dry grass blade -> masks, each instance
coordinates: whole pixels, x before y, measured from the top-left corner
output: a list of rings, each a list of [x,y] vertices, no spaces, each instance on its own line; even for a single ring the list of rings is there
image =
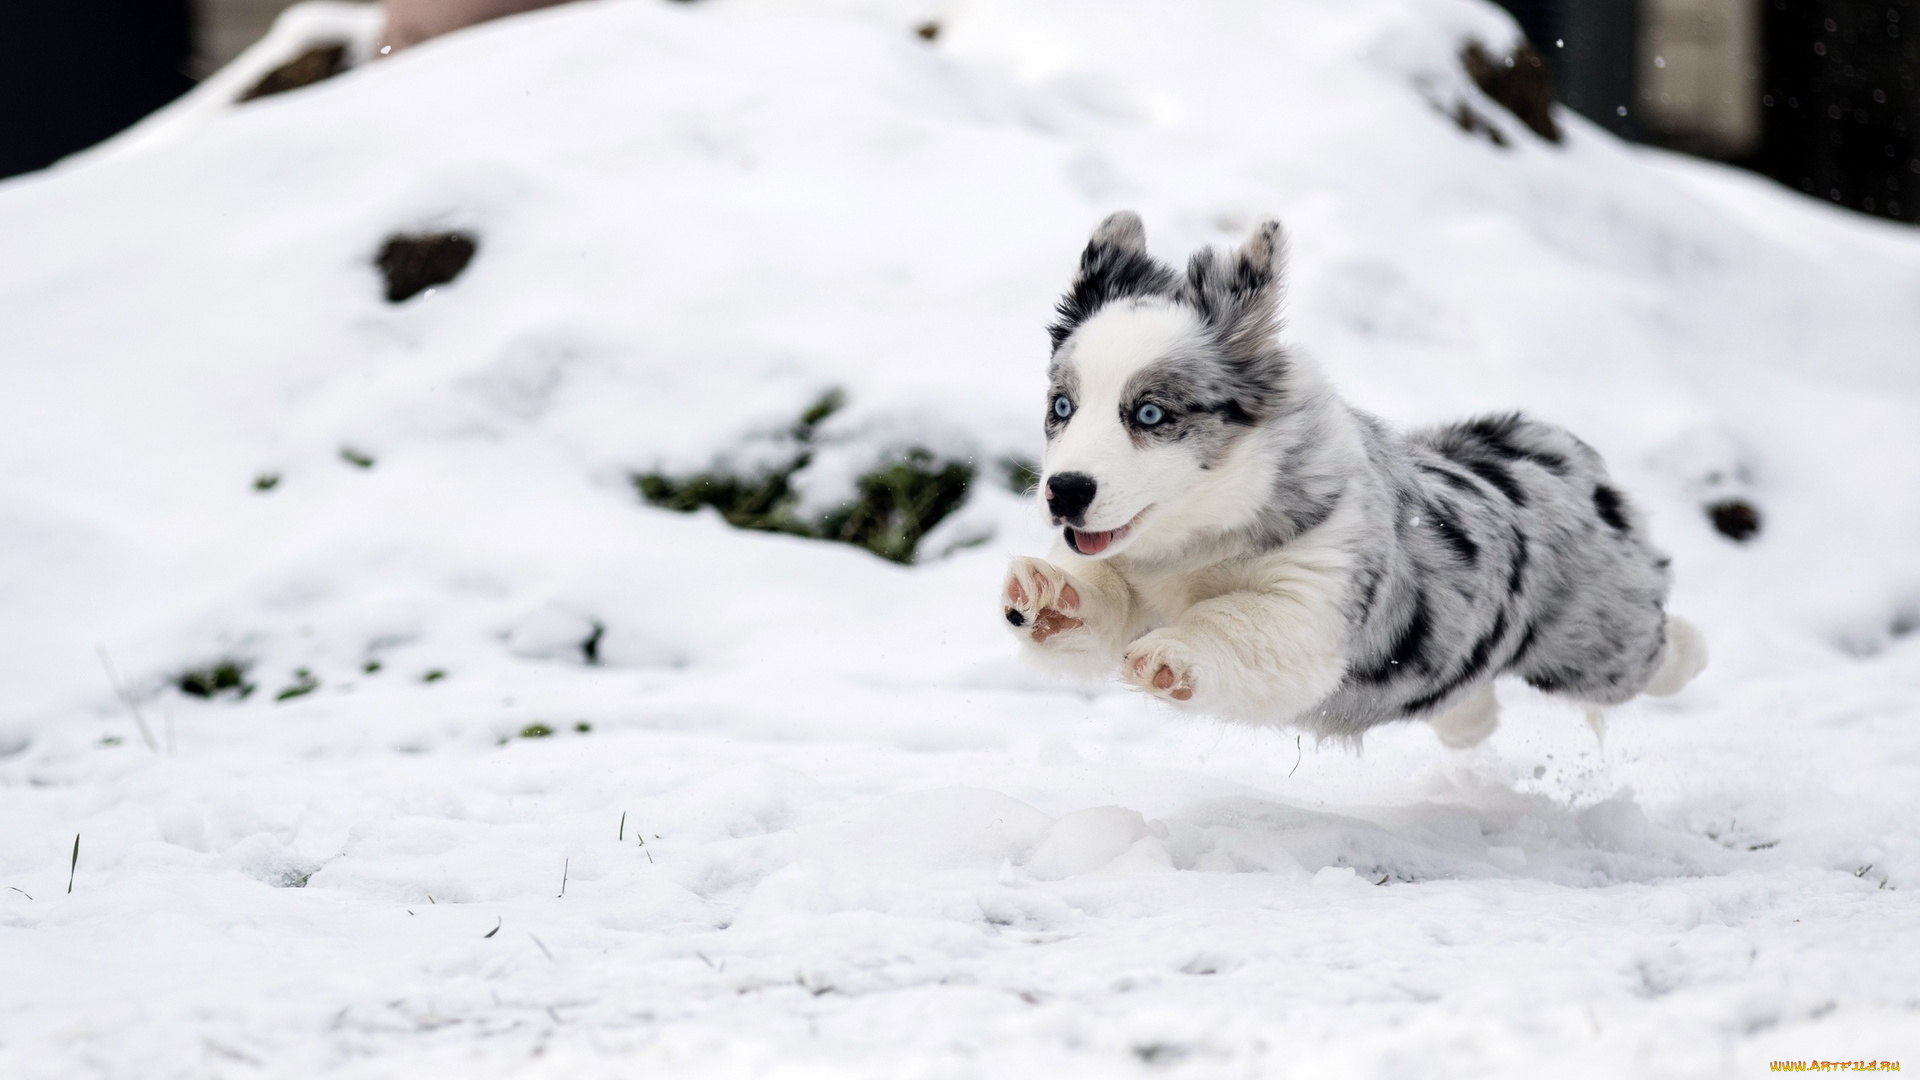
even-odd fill
[[[105,646],[103,644],[95,646],[110,684],[116,695],[130,712],[144,741],[152,752],[159,753],[160,747],[139,709],[136,701],[119,678]]]

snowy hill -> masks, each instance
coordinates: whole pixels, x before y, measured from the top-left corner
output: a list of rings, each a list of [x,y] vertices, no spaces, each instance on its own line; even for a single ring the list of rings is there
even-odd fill
[[[1744,174],[1624,145],[1563,111],[1564,143],[1546,144],[1472,86],[1458,60],[1468,40],[1503,53],[1515,30],[1492,6],[1446,0],[603,1],[483,25],[303,90],[233,108],[169,144],[0,184],[0,681],[0,1076],[1251,1075],[1750,1075],[1774,1059],[1920,1059],[1913,962],[1920,935],[1920,233],[1811,204]],[[1359,753],[1281,732],[1191,723],[1118,689],[1057,686],[1020,669],[990,601],[1008,552],[1043,549],[1042,522],[1001,480],[1003,463],[1037,457],[1048,314],[1092,223],[1120,207],[1141,211],[1155,252],[1176,259],[1278,213],[1293,237],[1288,337],[1356,403],[1402,425],[1514,407],[1569,425],[1604,452],[1676,560],[1676,608],[1707,630],[1715,665],[1681,697],[1619,708],[1599,741],[1576,712],[1515,685],[1491,742],[1458,755],[1417,724],[1382,731]],[[747,530],[645,504],[631,478],[764,465],[811,402],[844,392],[792,482],[808,514],[849,500],[858,477],[915,449],[976,469],[969,498],[905,566],[848,545]],[[478,238],[472,264],[433,292],[389,304],[373,259],[391,235],[454,230]],[[1761,533],[1743,544],[1716,533],[1703,507],[1733,497],[1759,508]],[[1455,124],[1463,104],[1502,138]]]

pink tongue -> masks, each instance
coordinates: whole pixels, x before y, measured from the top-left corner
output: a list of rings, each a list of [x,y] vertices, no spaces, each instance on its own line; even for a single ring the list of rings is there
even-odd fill
[[[1111,544],[1114,531],[1096,532],[1090,532],[1074,530],[1075,545],[1082,554],[1098,554]]]

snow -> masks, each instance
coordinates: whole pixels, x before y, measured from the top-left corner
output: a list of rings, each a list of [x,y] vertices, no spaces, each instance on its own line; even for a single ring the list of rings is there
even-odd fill
[[[475,1076],[1754,1075],[1774,1059],[1919,1059],[1920,544],[1920,239],[1718,167],[1626,146],[1565,113],[1566,144],[1546,146],[1469,86],[1453,57],[1468,36],[1504,46],[1513,27],[1490,5],[1423,0],[613,2],[574,4],[467,30],[299,92],[197,115],[159,140],[0,186],[0,602],[9,616],[0,674],[0,1075],[15,1077]],[[846,546],[755,533],[641,504],[628,472],[745,460],[829,387],[849,393],[802,485],[822,505],[877,457],[912,444],[977,460],[1037,455],[1047,316],[1091,224],[1120,206],[1142,211],[1153,249],[1172,259],[1278,213],[1293,237],[1288,335],[1352,400],[1402,425],[1515,406],[1570,425],[1604,452],[1676,560],[1675,607],[1705,629],[1715,662],[1682,696],[1615,709],[1598,740],[1575,708],[1502,685],[1503,727],[1473,752],[1448,751],[1420,724],[1377,731],[1359,752],[1282,732],[1190,721],[1119,689],[1054,684],[1020,667],[991,602],[1007,554],[1045,550],[1033,509],[985,478],[949,532],[994,539],[904,568]],[[460,280],[400,306],[384,304],[370,258],[394,230],[468,228],[481,250]],[[176,676],[225,657],[249,660],[250,697],[187,698]],[[1754,500],[1765,531],[1744,547],[1713,534],[1699,505],[1730,494]],[[1508,133],[1504,151],[1442,115],[1463,99]],[[600,627],[597,666],[576,647]]]

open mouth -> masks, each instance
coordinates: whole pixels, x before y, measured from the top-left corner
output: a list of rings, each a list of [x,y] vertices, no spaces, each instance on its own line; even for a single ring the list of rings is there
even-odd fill
[[[1115,530],[1096,532],[1082,531],[1069,526],[1065,530],[1066,539],[1070,547],[1078,553],[1085,555],[1098,555],[1128,534],[1130,525]]]
[[[1090,556],[1100,554],[1124,540],[1147,511],[1143,510],[1125,525],[1113,530],[1101,531],[1088,531],[1066,526],[1064,532],[1067,543],[1077,553]]]

